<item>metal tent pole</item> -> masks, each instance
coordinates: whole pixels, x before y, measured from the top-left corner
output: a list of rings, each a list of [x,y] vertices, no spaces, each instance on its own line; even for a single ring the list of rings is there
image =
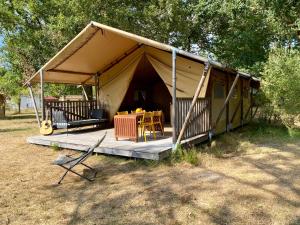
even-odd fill
[[[100,108],[99,95],[99,75],[100,74],[96,73],[95,80],[95,98],[96,100],[97,108]]]
[[[175,150],[176,138],[177,131],[176,114],[176,48],[173,48],[172,51],[172,119],[171,117],[172,125],[172,136],[173,150]]]
[[[196,90],[190,107],[188,112],[186,116],[182,127],[177,140],[175,148],[180,144],[181,140],[182,139],[187,126],[191,115],[198,98],[199,95],[201,91],[206,77],[210,66],[208,61],[208,63],[205,63],[205,67],[204,67],[202,75],[200,80],[199,81],[198,85]]]

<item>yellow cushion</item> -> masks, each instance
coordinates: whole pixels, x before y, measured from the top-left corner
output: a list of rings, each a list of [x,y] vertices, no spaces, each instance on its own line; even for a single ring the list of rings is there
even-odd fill
[[[137,108],[136,110],[137,114],[138,112],[142,112],[143,111],[142,108]]]

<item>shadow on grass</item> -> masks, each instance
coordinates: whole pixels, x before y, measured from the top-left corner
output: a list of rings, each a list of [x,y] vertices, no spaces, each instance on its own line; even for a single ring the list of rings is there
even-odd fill
[[[300,217],[295,218],[291,223],[288,224],[291,225],[299,225],[300,223]]]
[[[81,224],[96,221],[103,224],[182,224],[178,219],[178,212],[182,212],[180,216],[182,220],[186,220],[186,224],[195,222],[199,219],[198,214],[204,214],[213,224],[250,224],[272,224],[274,219],[266,203],[269,199],[276,198],[281,209],[287,206],[300,207],[300,202],[298,198],[300,191],[294,183],[299,174],[299,166],[289,163],[291,159],[283,155],[267,154],[261,158],[257,159],[242,158],[235,163],[251,165],[252,171],[247,169],[247,177],[243,178],[229,173],[225,168],[222,172],[203,166],[198,170],[192,172],[178,168],[161,169],[157,167],[163,164],[167,165],[171,161],[165,160],[161,162],[146,160],[134,160],[116,156],[100,156],[95,169],[99,171],[96,180],[92,183],[86,182],[80,179],[71,181],[66,180],[62,185],[53,187],[44,187],[53,191],[58,202],[62,204],[67,201],[75,201],[75,208],[67,214],[69,218],[66,224]],[[259,143],[272,144],[277,134],[284,140],[295,138],[288,135],[289,131],[279,127],[269,127],[259,124],[253,124],[228,134],[218,136],[216,145],[209,148],[197,147],[199,153],[215,154],[224,157],[228,155],[236,156],[243,153],[239,143],[243,140],[247,140],[253,143]],[[206,196],[208,191],[218,204],[221,194],[225,199],[222,203],[207,207],[201,196]],[[269,175],[268,177],[277,179],[255,179],[255,173],[261,173]],[[237,185],[231,189],[227,186],[228,191],[224,192],[225,182]],[[217,175],[218,179],[214,180],[207,180],[207,174]],[[185,207],[191,207],[187,219],[184,214]],[[237,191],[236,187],[250,190],[246,193]],[[293,198],[284,192],[286,188],[297,198]],[[299,218],[295,218],[289,225],[299,224]],[[268,188],[272,184],[279,187],[275,189]],[[286,148],[286,151],[294,153],[293,149]],[[235,210],[234,206],[241,209],[241,211]],[[246,179],[254,175],[251,180]],[[242,216],[247,212],[246,217]],[[220,151],[225,149],[225,153]],[[154,172],[159,169],[159,173]]]
[[[144,167],[137,166],[133,160],[120,161],[117,158],[97,165],[97,169],[100,173],[94,183],[90,183],[79,179],[75,181],[66,183],[53,189],[59,201],[75,201],[76,205],[70,214],[67,224],[79,224],[86,223],[90,220],[95,221],[100,221],[104,224],[182,224],[178,219],[178,213],[187,207],[191,208],[188,219],[181,214],[182,220],[186,220],[186,224],[196,222],[197,218],[196,215],[200,213],[204,215],[214,224],[223,224],[244,223],[245,218],[233,207],[238,206],[247,207],[248,213],[248,219],[254,224],[272,224],[273,220],[272,216],[269,212],[268,207],[261,206],[269,195],[273,196],[284,204],[292,205],[297,208],[300,206],[300,202],[296,199],[293,200],[287,197],[280,189],[272,190],[268,189],[269,184],[283,185],[288,188],[295,194],[299,194],[298,190],[285,178],[286,173],[298,171],[296,166],[289,166],[289,171],[281,171],[280,175],[276,170],[276,164],[266,163],[264,168],[260,163],[269,162],[272,160],[262,160],[246,161],[263,173],[270,173],[271,176],[276,176],[277,179],[273,181],[252,180],[242,179],[226,173],[205,168],[204,171],[209,172],[214,175],[218,175],[220,179],[213,181],[208,180],[206,176],[201,176],[198,170],[190,173],[178,170],[179,169],[162,170],[158,173],[154,172],[156,168]],[[219,193],[226,198],[223,202],[214,206],[208,207],[202,202],[197,201],[198,197],[207,194],[207,192],[213,193],[212,197],[218,198]],[[229,190],[223,193],[223,185],[225,181],[230,183],[234,182],[240,187],[257,190],[261,193],[265,193],[266,195],[251,193],[240,193],[235,190]],[[145,216],[153,219],[144,221]],[[297,224],[297,219],[290,224]],[[290,180],[293,181],[295,177],[293,175]],[[173,188],[175,186],[180,187],[180,189]],[[127,180],[129,176],[132,180]],[[194,181],[200,179],[198,183]]]
[[[22,119],[35,119],[35,115],[33,114],[17,114],[13,115],[9,115],[5,117],[0,119],[1,120],[15,120],[19,119],[17,120]]]
[[[0,133],[14,132],[21,131],[31,130],[31,128],[3,128],[5,129],[0,129]]]
[[[289,129],[283,126],[278,125],[274,125],[259,121],[255,121],[241,128],[236,129],[231,132],[215,136],[211,143],[203,143],[197,146],[196,147],[197,151],[201,153],[211,154],[218,158],[227,158],[234,157],[246,154],[246,149],[242,145],[246,143],[254,144],[257,146],[261,146],[273,148],[278,148],[278,146],[282,146],[286,147],[285,145],[287,141],[292,141],[299,140],[300,136],[300,129]]]

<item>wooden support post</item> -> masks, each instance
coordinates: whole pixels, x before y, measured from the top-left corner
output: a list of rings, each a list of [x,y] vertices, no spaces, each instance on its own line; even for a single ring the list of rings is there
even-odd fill
[[[251,115],[251,120],[254,118],[258,110],[258,106],[256,106],[255,110],[252,116]]]
[[[223,113],[232,95],[234,89],[240,76],[240,75],[238,72],[233,83],[227,96],[222,108],[221,109],[219,114],[213,127],[213,129],[216,129],[217,125],[220,120]]]
[[[95,96],[96,100],[97,108],[100,108],[99,95],[99,74],[97,73],[95,77]]]
[[[172,136],[173,150],[175,150],[176,138],[177,130],[176,117],[179,115],[176,115],[176,50],[174,47],[172,50],[172,115],[171,113],[172,119],[171,117],[172,125]]]
[[[202,88],[210,66],[209,62],[207,63],[206,63],[200,80],[199,82],[196,90],[191,104],[188,112],[186,116],[182,127],[176,142],[175,149],[180,144],[181,140],[182,139],[187,126],[189,122],[190,117],[192,113],[192,112],[197,100]]]
[[[240,99],[234,110],[234,112],[230,121],[231,125],[232,124],[235,118],[239,108],[241,105],[242,100]]]
[[[45,118],[45,114],[44,99],[44,71],[42,68],[39,73],[40,73],[40,81],[41,97],[41,104],[42,120],[46,119]]]
[[[252,107],[252,105],[250,105],[243,119],[243,120],[247,120],[249,113]],[[250,114],[250,116],[251,116],[251,115]]]
[[[212,103],[213,99],[212,101],[213,94],[212,91],[213,93],[213,88],[212,79],[210,79],[208,90],[211,90],[207,93],[209,93],[209,130],[208,134],[209,142],[211,142],[213,133],[212,130],[213,129],[212,122],[212,109],[213,105]]]
[[[253,88],[249,87],[251,88],[250,91],[250,105],[244,117],[243,116],[243,120],[247,120],[249,114],[250,112],[250,118],[251,120],[254,116],[253,115],[254,97],[253,99]]]
[[[253,112],[252,105],[253,107],[253,87],[250,86],[251,90],[250,99],[250,106],[251,104],[250,111],[250,118],[252,118]]]
[[[240,125],[243,126],[244,124],[244,119],[243,121],[244,113],[244,104],[243,100],[244,96],[244,87],[245,81],[244,83],[242,78],[241,81],[241,100],[240,98],[241,103],[240,101],[241,106],[241,110],[240,121]]]
[[[230,111],[229,107],[230,107],[228,103],[226,106],[226,132],[229,132],[231,128],[232,125],[229,121],[229,109]],[[229,91],[229,76],[226,76],[226,86],[225,84],[226,91],[226,95],[228,95]]]
[[[84,95],[86,100],[88,101],[89,100],[85,89],[84,86],[85,85],[81,85],[83,92]]]
[[[31,98],[34,108],[35,114],[38,124],[39,128],[41,127],[40,119],[39,117],[37,108],[33,93],[31,84],[28,84],[29,91]]]

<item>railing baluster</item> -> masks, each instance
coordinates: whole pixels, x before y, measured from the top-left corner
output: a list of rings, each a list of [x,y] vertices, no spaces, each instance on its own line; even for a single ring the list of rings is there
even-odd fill
[[[184,139],[199,135],[203,133],[208,132],[210,127],[210,114],[209,110],[210,106],[210,99],[208,98],[202,99],[204,98],[198,98],[195,105],[188,125],[184,134]],[[192,99],[190,98],[178,98],[177,101],[176,105],[177,111],[176,110],[177,115],[176,119],[178,126],[178,130],[180,131],[182,127],[182,124],[191,105]]]
[[[45,108],[50,111],[49,112],[49,119],[53,120],[52,119],[52,115],[53,111],[63,111],[70,122],[71,121],[86,119],[90,119],[90,111],[97,108],[96,107],[95,100],[91,100],[89,101],[54,101],[48,102],[45,104]]]

